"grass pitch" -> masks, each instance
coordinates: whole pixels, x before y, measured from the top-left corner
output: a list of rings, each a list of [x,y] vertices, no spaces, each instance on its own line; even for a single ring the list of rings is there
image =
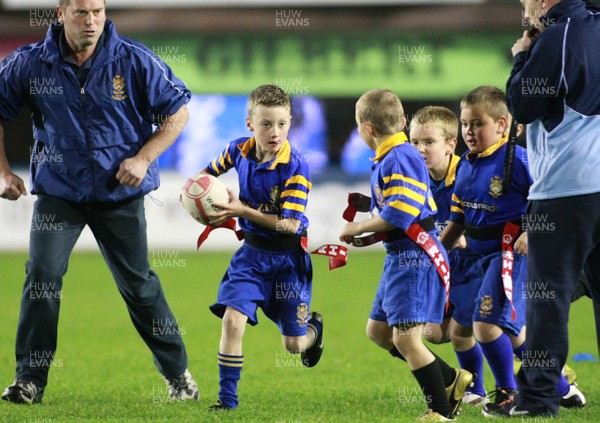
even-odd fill
[[[100,254],[73,254],[63,288],[59,329],[59,345],[42,405],[21,406],[0,401],[0,421],[40,423],[87,422],[277,422],[284,423],[335,422],[413,422],[425,409],[415,381],[405,363],[391,357],[367,339],[364,330],[382,265],[383,252],[359,252],[352,249],[347,267],[328,272],[326,258],[313,256],[315,271],[312,308],[321,312],[325,321],[325,352],[319,365],[312,369],[303,368],[298,359],[284,352],[277,327],[261,314],[259,326],[248,327],[244,341],[245,362],[239,389],[240,407],[235,412],[209,413],[206,408],[216,401],[218,389],[217,353],[221,322],[207,308],[215,299],[219,281],[229,261],[231,253],[210,253],[150,252],[154,267],[160,276],[168,300],[178,321],[189,355],[189,368],[202,390],[199,403],[167,403],[165,384],[155,369],[148,349],[136,333],[110,274]],[[575,353],[597,353],[592,303],[586,297],[572,305],[569,364],[578,372],[578,382],[589,404],[581,410],[561,410],[560,421],[600,422],[600,364],[593,362],[575,362],[570,359]],[[0,297],[0,388],[8,386],[14,378],[14,345],[26,256],[22,254],[2,254],[0,258],[2,293]],[[478,409],[464,407],[458,421],[471,422],[484,420]],[[458,361],[447,344],[431,348],[456,367]],[[493,390],[493,378],[486,364],[486,389]],[[539,422],[545,419],[536,418],[522,421]]]

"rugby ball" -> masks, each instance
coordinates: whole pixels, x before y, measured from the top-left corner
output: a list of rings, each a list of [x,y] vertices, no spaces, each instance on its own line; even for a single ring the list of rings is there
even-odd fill
[[[185,183],[180,194],[180,201],[183,206],[194,219],[200,223],[206,225],[210,225],[210,218],[207,216],[222,210],[214,204],[223,203],[229,203],[230,200],[226,185],[217,178],[209,174],[204,173],[201,173],[189,178]]]

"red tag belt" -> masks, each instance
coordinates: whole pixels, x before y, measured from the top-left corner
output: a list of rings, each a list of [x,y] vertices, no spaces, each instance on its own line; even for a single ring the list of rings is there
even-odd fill
[[[504,227],[502,238],[502,266],[501,275],[505,294],[511,305],[513,322],[516,320],[516,310],[513,301],[513,281],[512,277],[514,258],[512,246],[520,230],[519,226],[509,222]]]
[[[417,244],[430,258],[435,266],[445,290],[446,304],[446,311],[448,311],[449,305],[450,275],[450,270],[442,252],[435,241],[418,223],[413,223],[405,232],[409,238]],[[356,193],[350,193],[348,197],[348,206],[343,214],[343,218],[348,221],[353,221],[357,211],[364,211],[364,205],[366,196]],[[353,238],[352,244],[357,247],[364,247],[387,239],[387,234],[384,232],[377,232],[366,236]]]
[[[348,251],[347,247],[335,244],[325,244],[310,253],[329,257],[329,271],[345,265],[346,263]],[[197,240],[197,250],[202,245],[212,231],[219,228],[223,228],[231,230],[235,233],[238,240],[244,239],[244,232],[240,229],[236,229],[236,222],[232,217],[219,226],[207,225]],[[306,237],[301,237],[301,245],[304,250],[308,252],[308,241]]]

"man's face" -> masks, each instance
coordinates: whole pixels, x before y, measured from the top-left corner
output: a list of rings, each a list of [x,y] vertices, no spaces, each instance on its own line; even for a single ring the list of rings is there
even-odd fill
[[[542,2],[539,0],[520,0],[521,4],[523,8],[523,20],[540,31],[544,29],[544,27],[541,23],[539,19],[545,16],[546,12],[542,7]]]
[[[69,45],[76,53],[85,50],[90,46],[94,48],[103,31],[106,18],[105,13],[105,0],[70,0],[64,11],[59,5],[57,8],[57,16],[63,22],[66,38]]]

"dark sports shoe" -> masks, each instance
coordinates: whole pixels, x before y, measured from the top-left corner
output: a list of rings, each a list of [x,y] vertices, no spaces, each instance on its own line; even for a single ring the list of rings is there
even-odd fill
[[[533,417],[537,417],[552,418],[552,414],[548,411],[533,413],[527,410],[526,410],[515,404],[515,398],[513,397],[504,402],[496,408],[494,410],[494,414],[489,413],[489,414],[482,410],[482,414],[486,417],[497,417],[520,418],[522,422],[524,419],[528,419]],[[490,403],[486,407],[489,405],[494,405]]]
[[[457,415],[465,393],[472,384],[473,378],[473,374],[466,370],[459,368],[455,369],[456,375],[454,381],[446,388],[446,392],[450,405],[451,410],[453,415]]]
[[[12,385],[6,388],[3,393],[1,398],[6,401],[18,404],[28,404],[41,403],[43,395],[44,389],[29,381],[15,379]]]
[[[165,379],[168,389],[170,399],[175,401],[194,400],[199,401],[199,389],[190,372],[186,369],[184,373],[177,377],[168,379],[163,377]]]
[[[487,417],[506,416],[511,416],[512,408],[516,408],[516,404],[514,402],[514,398],[517,393],[517,391],[507,388],[497,388],[488,395],[491,399],[493,396],[494,401],[485,405],[482,410],[482,414]],[[515,416],[520,415],[526,415],[524,414],[514,414]],[[528,413],[525,410],[524,413]]]
[[[560,406],[566,408],[575,408],[582,407],[586,404],[586,400],[584,395],[579,389],[576,383],[572,383],[567,394],[561,398],[560,402]]]
[[[233,410],[233,408],[225,404],[219,399],[216,404],[209,406],[208,411],[219,411],[223,410],[227,411],[229,410]]]
[[[308,321],[308,326],[313,328],[317,334],[313,345],[303,352],[301,354],[302,364],[307,367],[314,367],[319,361],[323,352],[324,347],[323,338],[323,318],[318,312],[311,312]]]

